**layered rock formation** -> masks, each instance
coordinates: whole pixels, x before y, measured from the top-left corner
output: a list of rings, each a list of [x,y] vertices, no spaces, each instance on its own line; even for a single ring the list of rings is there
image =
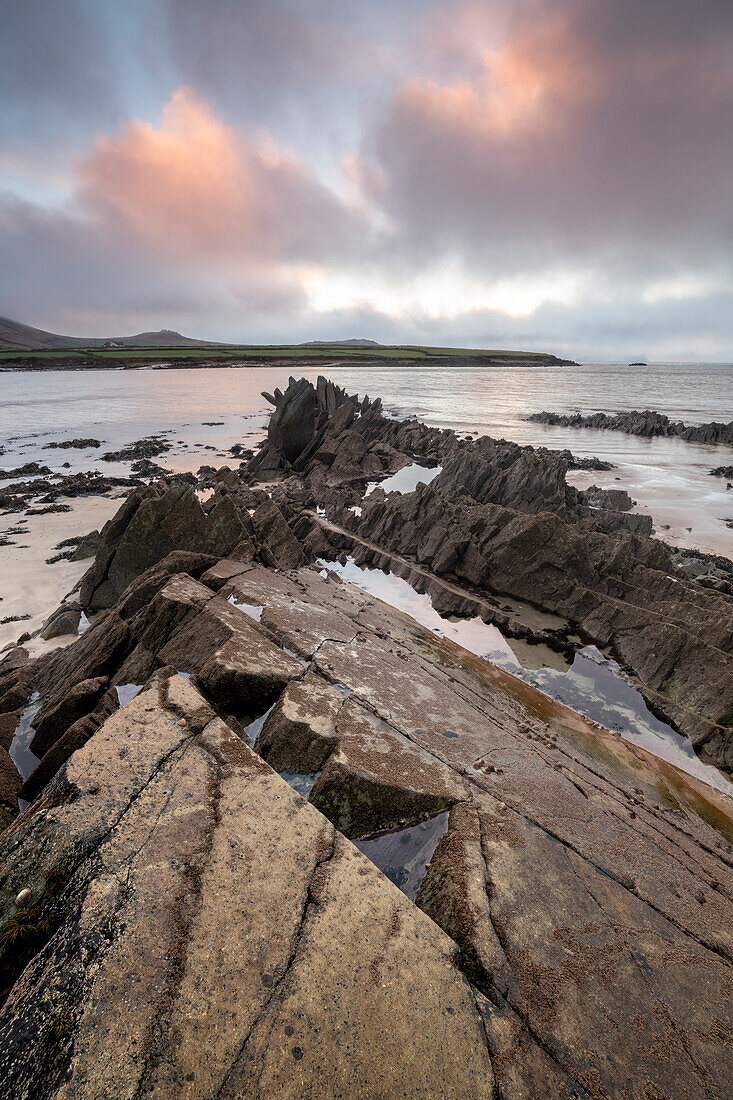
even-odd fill
[[[674,436],[693,442],[712,444],[733,444],[733,422],[714,422],[698,425],[687,425],[680,421],[673,421],[665,414],[650,410],[614,414],[596,413],[588,415],[577,413],[566,415],[544,411],[529,415],[528,420],[554,426],[614,430],[645,437],[662,436]]]
[[[470,445],[448,433],[383,418],[378,403],[356,401],[325,381],[274,395],[278,411],[267,443],[248,468],[207,473],[214,492],[203,504],[188,487],[135,490],[106,529],[79,598],[93,623],[74,644],[34,660],[16,649],[0,665],[0,744],[16,751],[21,728],[36,759],[19,794],[31,804],[17,817],[18,775],[0,764],[0,810],[9,826],[0,835],[0,1072],[9,1095],[28,1098],[381,1097],[726,1098],[733,1068],[732,800],[617,737],[310,562],[322,549],[348,549],[369,560],[397,561],[449,609],[504,617],[504,629],[571,647],[571,619],[642,661],[634,635],[655,648],[651,671],[671,664],[686,710],[724,705],[730,598],[679,576],[663,545],[592,524],[586,499],[563,490],[563,458],[485,439]],[[418,457],[444,467],[430,484],[408,494],[363,493],[365,480],[401,468]],[[535,609],[530,628],[519,601],[499,608],[491,592],[521,590],[536,606],[559,608],[565,618]],[[699,649],[703,614],[717,631],[712,655]],[[692,683],[708,659],[722,685]]]
[[[33,671],[45,701],[35,720],[43,761],[85,717],[94,728],[0,841],[0,968],[6,1000],[0,1016],[0,1064],[8,1088],[17,1096],[348,1096],[603,1097],[632,1094],[638,1079],[649,1095],[722,1096],[730,1067],[722,1040],[731,1007],[730,870],[725,853],[733,830],[733,809],[727,800],[623,742],[347,584],[306,567],[290,573],[225,558],[195,577],[154,567],[125,593],[119,609],[129,635],[121,648],[109,648],[109,612],[102,614],[82,639]],[[442,823],[413,904],[346,840],[408,828],[428,818]],[[152,677],[132,701],[101,715],[107,685],[125,685],[135,669]],[[312,775],[307,803],[274,771]],[[137,592],[159,589],[142,607]],[[241,609],[262,607],[260,622]]]
[[[297,529],[318,552],[355,550],[359,560],[388,565],[390,553],[466,587],[466,594],[510,595],[564,618],[568,628],[612,653],[633,676],[652,708],[689,736],[700,753],[725,769],[733,769],[733,565],[692,577],[678,567],[665,544],[650,538],[651,519],[628,511],[632,502],[625,493],[592,488],[581,493],[566,483],[569,455],[485,438],[471,442],[415,422],[385,419],[379,402],[359,401],[322,380],[316,390],[303,380],[277,396],[277,427],[246,472],[251,480],[267,474],[284,477],[279,498],[303,509],[309,496],[325,506],[326,520],[303,516]],[[374,492],[364,499],[354,488],[360,467],[363,480],[403,467],[410,460],[443,464],[442,471],[429,485],[409,494]],[[297,408],[305,399],[309,402],[312,437],[292,436],[283,450],[283,426],[287,437],[290,407]],[[453,610],[460,612],[463,600],[458,596]]]

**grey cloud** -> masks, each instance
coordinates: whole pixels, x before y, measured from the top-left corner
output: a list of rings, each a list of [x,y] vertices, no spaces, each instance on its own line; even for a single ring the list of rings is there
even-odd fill
[[[93,122],[111,121],[119,106],[117,87],[120,75],[109,42],[100,5],[84,0],[3,0],[0,39],[0,131],[5,140],[17,143],[52,138],[66,142]]]
[[[328,338],[368,336],[385,343],[507,348],[548,351],[579,360],[624,361],[640,358],[659,361],[729,361],[733,338],[733,293],[720,293],[682,301],[661,301],[650,305],[641,302],[637,296],[620,294],[611,300],[586,299],[574,305],[546,304],[528,316],[513,318],[498,310],[478,310],[440,318],[416,315],[399,319],[365,307],[334,311],[305,321],[299,331]]]
[[[235,276],[172,264],[139,249],[124,233],[73,210],[46,212],[28,203],[0,199],[0,251],[4,261],[0,268],[0,300],[3,314],[53,331],[92,336],[173,327],[204,339],[254,339],[254,325],[286,323],[304,305],[302,289],[276,269],[264,269],[255,264]]]
[[[642,270],[693,268],[729,256],[733,237],[729,182],[733,176],[733,4],[707,0],[691,5],[684,0],[547,0],[521,4],[510,28],[506,55],[519,104],[516,121],[503,131],[489,125],[490,92],[474,81],[478,97],[466,110],[451,104],[451,92],[422,80],[406,86],[365,146],[386,182],[377,195],[419,255],[459,248],[490,271],[501,272],[555,259],[595,261]],[[539,89],[539,117],[523,117],[520,99],[536,76]],[[475,72],[476,57],[466,60],[466,73]]]

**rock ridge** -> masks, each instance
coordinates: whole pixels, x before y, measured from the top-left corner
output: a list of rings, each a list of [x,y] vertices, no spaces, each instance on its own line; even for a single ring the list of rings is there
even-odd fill
[[[661,436],[665,437],[676,436],[686,441],[710,444],[733,444],[733,422],[711,422],[699,425],[687,425],[680,421],[672,421],[667,415],[651,410],[607,414],[600,412],[587,415],[576,413],[567,415],[544,411],[532,414],[526,418],[530,421],[556,426],[623,431],[628,434],[650,437]]]

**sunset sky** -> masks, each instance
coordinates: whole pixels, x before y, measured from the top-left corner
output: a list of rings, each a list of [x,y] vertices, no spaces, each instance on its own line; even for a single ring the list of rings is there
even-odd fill
[[[575,357],[733,360],[733,0],[442,0],[3,0],[0,48],[0,314],[61,333],[106,337],[165,327],[203,338],[259,342],[368,337],[378,341],[541,349]]]

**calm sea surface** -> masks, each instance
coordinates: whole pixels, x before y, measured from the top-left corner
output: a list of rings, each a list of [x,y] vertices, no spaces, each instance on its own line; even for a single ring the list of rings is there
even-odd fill
[[[618,468],[606,474],[572,473],[573,484],[584,486],[592,483],[627,488],[641,511],[651,514],[661,537],[675,543],[733,556],[733,530],[725,525],[733,520],[733,490],[726,490],[726,479],[710,477],[711,467],[733,464],[733,447],[695,445],[676,439],[642,439],[615,432],[554,428],[526,422],[526,414],[541,410],[583,413],[651,408],[689,423],[733,419],[733,365],[656,365],[643,368],[604,364],[557,367],[511,367],[459,368],[421,363],[411,367],[331,365],[326,373],[351,392],[381,396],[387,411],[398,416],[416,415],[428,424],[555,448],[568,448],[580,456],[595,455],[614,462]],[[166,430],[175,448],[161,460],[176,468],[195,468],[205,462],[220,464],[231,443],[262,437],[268,408],[259,391],[285,387],[290,370],[277,367],[63,372],[0,372],[0,464],[8,468],[35,459],[57,470],[67,461],[73,469],[90,469],[100,465],[111,472],[126,467],[97,462],[100,451],[44,450],[46,443],[83,435],[99,438],[108,450],[156,431]],[[314,380],[321,370],[298,370]]]

